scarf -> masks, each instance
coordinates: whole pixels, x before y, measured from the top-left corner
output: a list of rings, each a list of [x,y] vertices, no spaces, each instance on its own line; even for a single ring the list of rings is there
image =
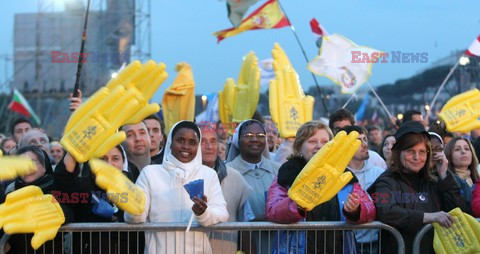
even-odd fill
[[[296,178],[308,162],[302,157],[297,156],[292,158],[283,164],[280,168],[278,174],[277,183],[282,186],[286,188],[288,188],[292,185]]]
[[[185,163],[181,162],[175,158],[172,154],[171,147],[173,137],[172,133],[176,132],[176,128],[183,128],[186,121],[180,121],[174,125],[169,133],[166,144],[164,148],[165,152],[163,160],[163,166],[166,170],[170,170],[175,172],[176,178],[183,178],[182,181],[183,181],[189,178],[189,175],[191,175],[195,172],[201,167],[203,166],[202,161],[201,144],[199,141],[197,152],[195,157],[192,161]],[[201,135],[200,130],[196,126],[197,130],[196,132],[197,134],[200,141],[201,139]]]
[[[463,169],[461,169],[455,168],[455,172],[461,179],[465,180],[470,187],[474,184],[473,183],[471,176],[471,172],[469,168]]]

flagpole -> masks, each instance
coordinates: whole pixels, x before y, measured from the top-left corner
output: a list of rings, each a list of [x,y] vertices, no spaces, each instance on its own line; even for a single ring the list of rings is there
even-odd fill
[[[437,91],[430,105],[430,110],[427,111],[427,114],[425,118],[428,119],[430,114],[430,112],[434,110],[434,104],[439,94],[450,77],[453,73],[456,68],[458,67],[460,60],[459,58],[456,63],[450,70],[446,77],[443,81],[441,85]]]
[[[78,92],[80,80],[82,66],[84,58],[84,47],[86,39],[86,35],[88,18],[90,5],[90,0],[88,0],[87,4],[85,20],[84,21],[84,26],[82,36],[81,48],[80,49],[79,60],[77,66],[76,79],[73,92],[73,97],[78,97]]]
[[[345,108],[350,102],[355,96],[356,98],[356,94],[354,91],[352,95],[342,107],[343,108]]]
[[[301,50],[308,65],[309,61],[303,46],[292,24],[292,23],[288,17],[288,16],[285,10],[280,2],[280,0],[277,0],[278,3],[287,20],[289,21],[291,30],[292,31]],[[320,95],[323,107],[327,115],[328,116],[329,116],[329,112],[327,108],[327,107],[323,93],[322,93],[315,75],[314,73],[311,73],[315,83],[315,85]]]
[[[393,120],[394,118],[389,111],[383,102],[383,101],[376,92],[375,90],[369,82],[368,79],[366,82],[369,87],[374,94],[375,96],[379,101],[389,117],[391,122],[395,124],[394,120]]]

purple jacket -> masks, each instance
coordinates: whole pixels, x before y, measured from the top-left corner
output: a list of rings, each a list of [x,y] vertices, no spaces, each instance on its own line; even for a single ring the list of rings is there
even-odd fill
[[[300,214],[297,208],[297,204],[288,197],[288,189],[278,184],[276,177],[269,188],[266,206],[266,216],[269,221],[289,224],[298,222],[305,218],[307,214]],[[360,210],[359,215],[351,214],[347,213],[342,209],[345,217],[348,222],[357,224],[366,223],[374,220],[376,216],[376,209],[369,196],[360,186],[358,183],[353,183],[353,192],[357,193],[360,197]]]

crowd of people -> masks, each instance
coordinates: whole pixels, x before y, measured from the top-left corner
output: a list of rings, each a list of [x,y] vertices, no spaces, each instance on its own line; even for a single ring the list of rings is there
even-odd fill
[[[120,222],[135,223],[158,222],[188,222],[192,215],[196,223],[206,226],[228,221],[233,222],[266,221],[287,224],[303,221],[342,221],[359,224],[376,220],[395,227],[405,240],[407,254],[411,252],[415,235],[423,225],[435,222],[449,228],[454,222],[448,211],[457,207],[474,216],[480,217],[480,183],[478,157],[480,150],[480,132],[474,131],[469,135],[447,132],[440,121],[428,126],[418,111],[405,112],[403,122],[394,129],[386,130],[379,126],[356,126],[353,114],[344,108],[331,113],[328,123],[313,120],[305,123],[298,129],[295,137],[281,139],[276,125],[270,117],[257,116],[239,124],[231,137],[221,124],[181,121],[175,124],[167,136],[161,117],[153,115],[136,124],[124,125],[119,128],[126,133],[126,139],[100,158],[121,171],[145,193],[144,213],[136,215],[123,211],[107,198],[105,191],[98,187],[88,163],[79,163],[56,141],[50,141],[45,131],[32,125],[28,120],[21,118],[13,123],[10,134],[2,139],[0,143],[4,156],[17,155],[31,158],[36,164],[36,172],[0,184],[0,203],[4,202],[7,194],[25,186],[35,185],[58,198],[66,194],[71,202],[60,202],[67,222]],[[242,232],[231,230],[219,232],[156,232],[152,231],[116,234],[98,234],[75,233],[69,239],[73,253],[95,253],[109,250],[152,253],[234,253],[238,250],[250,253],[389,253],[396,248],[396,242],[392,235],[373,230],[304,231],[254,231]],[[354,178],[331,199],[309,211],[288,197],[288,191],[309,160],[340,131],[358,133],[361,144],[345,170],[351,172]],[[12,236],[6,247],[9,253],[29,253],[33,250],[28,244],[31,234]],[[196,179],[204,179],[204,197],[190,197],[183,186]],[[421,244],[421,253],[433,253],[433,234],[427,234]],[[64,252],[49,241],[43,249],[46,253]],[[73,109],[78,108],[82,100],[73,97],[70,104]]]

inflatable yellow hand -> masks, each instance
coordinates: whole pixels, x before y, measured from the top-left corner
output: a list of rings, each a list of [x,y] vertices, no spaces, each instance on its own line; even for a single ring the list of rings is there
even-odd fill
[[[436,253],[454,253],[458,254],[465,253],[480,253],[480,224],[476,219],[469,215],[462,212],[460,208],[455,208],[448,213],[456,220],[450,228],[446,228],[435,222],[433,224],[435,232],[434,237],[433,245]]]
[[[477,88],[458,95],[450,99],[444,106],[439,114],[440,118],[441,118],[445,121],[447,129],[451,132],[458,132],[467,133],[475,129],[480,128],[480,122],[478,118],[480,117],[480,92]]]
[[[297,129],[305,122],[312,120],[313,114],[314,98],[311,96],[305,96],[299,80],[298,75],[292,66],[288,58],[282,48],[276,42],[272,53],[274,59],[273,64],[275,72],[275,79],[270,81],[269,90],[269,101],[270,113],[274,122],[278,124],[280,135],[283,138],[295,137]]]
[[[92,171],[96,176],[96,182],[98,186],[105,190],[106,190],[108,198],[124,211],[136,215],[143,213],[145,204],[145,195],[143,191],[133,183],[118,169],[98,159],[88,161]],[[122,198],[116,198],[120,196]]]
[[[360,146],[360,142],[357,138],[359,134],[354,131],[347,135],[343,130],[336,135],[334,139],[322,147],[310,160],[297,177],[288,192],[289,197],[300,206],[309,211],[320,204],[329,200],[335,196],[353,177],[351,172],[344,172],[348,164]]]
[[[260,89],[260,70],[258,66],[258,60],[254,53],[255,52],[249,52],[243,61],[237,84],[236,86],[234,80],[230,78],[226,80],[225,90],[229,109],[232,113],[232,122],[239,123],[245,120],[251,119],[255,112],[258,104]]]
[[[80,163],[84,162],[93,157],[99,157],[105,154],[112,148],[122,142],[125,138],[125,133],[116,131],[120,126],[138,122],[150,114],[158,112],[159,108],[158,104],[148,104],[148,101],[155,91],[166,78],[165,65],[162,63],[156,64],[152,60],[143,65],[137,61],[135,61],[122,71],[115,80],[111,81],[107,86],[100,89],[93,95],[74,112],[68,121],[64,135],[61,141],[62,146]]]
[[[162,108],[165,126],[165,131],[167,135],[173,125],[179,121],[183,120],[194,121],[195,105],[195,84],[192,71],[190,65],[184,62],[180,62],[176,67],[178,74],[173,83],[165,92],[162,101]]]
[[[18,176],[22,176],[27,175],[36,171],[36,167],[34,163],[31,159],[25,157],[9,156],[4,157],[0,157],[0,163],[1,167],[0,172],[0,180],[9,180],[14,179]]]
[[[231,100],[230,98],[226,98],[226,92],[222,90],[218,94],[218,105],[219,117],[221,122],[226,125],[231,122],[232,118],[232,113],[231,113],[227,104],[227,101]]]
[[[34,249],[38,249],[45,242],[53,239],[56,235],[60,226],[64,223],[65,219],[63,212],[61,208],[52,195],[44,195],[41,189],[36,186],[27,186],[11,193],[7,195],[5,203],[0,206],[0,228],[3,228],[5,233],[9,234],[26,233],[34,233],[31,244]]]

